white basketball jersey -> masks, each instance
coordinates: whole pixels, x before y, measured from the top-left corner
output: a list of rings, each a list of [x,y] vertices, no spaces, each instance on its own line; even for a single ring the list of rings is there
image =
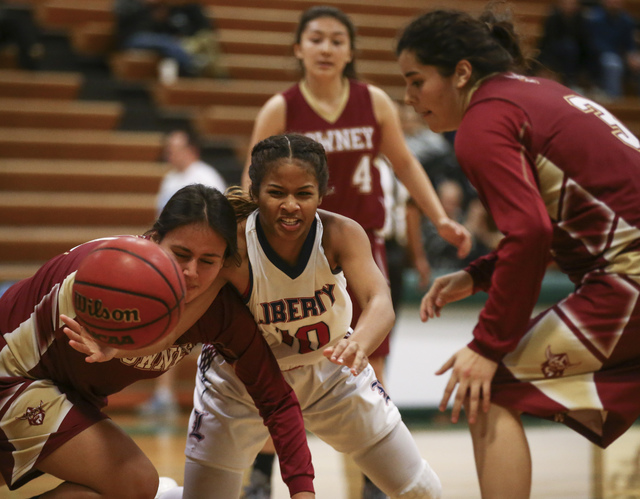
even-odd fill
[[[247,220],[246,227],[247,250],[252,272],[251,286],[247,304],[283,370],[315,363],[325,358],[322,353],[325,348],[336,343],[348,333],[352,315],[352,303],[346,289],[346,280],[342,271],[334,274],[322,248],[323,225],[318,215],[307,237],[297,265],[292,267],[282,260],[269,245],[261,229],[257,224],[258,212],[254,211]]]

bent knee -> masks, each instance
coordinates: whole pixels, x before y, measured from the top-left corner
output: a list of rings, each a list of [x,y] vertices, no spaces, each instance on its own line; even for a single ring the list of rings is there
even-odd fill
[[[397,495],[397,499],[440,499],[442,496],[442,486],[439,478],[426,461],[423,461],[423,466],[421,472],[410,485]]]
[[[159,480],[158,472],[150,462],[145,463],[140,463],[140,466],[134,466],[130,467],[113,481],[116,490],[111,489],[105,492],[106,497],[116,497],[123,499],[154,499],[158,490]]]

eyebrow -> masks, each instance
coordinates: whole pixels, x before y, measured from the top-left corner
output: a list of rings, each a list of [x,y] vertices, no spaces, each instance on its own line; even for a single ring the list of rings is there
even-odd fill
[[[404,77],[408,78],[409,77],[414,76],[420,74],[416,71],[409,71],[406,73],[404,73]]]
[[[190,254],[194,254],[192,250],[186,247],[176,244],[175,244],[171,246],[173,248],[180,249]],[[221,257],[223,256],[217,253],[206,253],[200,256],[213,257]]]

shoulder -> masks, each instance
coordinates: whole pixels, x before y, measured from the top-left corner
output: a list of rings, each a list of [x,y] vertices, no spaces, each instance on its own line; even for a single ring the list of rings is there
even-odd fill
[[[285,98],[283,94],[276,94],[269,98],[263,106],[260,111],[259,115],[272,114],[277,114],[279,113],[284,114],[286,107],[286,102]]]
[[[255,123],[255,127],[260,130],[260,137],[255,142],[270,135],[283,132],[286,124],[286,103],[283,94],[276,94],[269,99],[262,107],[259,111]]]
[[[348,241],[359,233],[365,234],[363,228],[355,221],[350,218],[331,212],[319,209],[318,214],[323,226],[323,246],[328,247],[344,245],[346,241]]]
[[[373,85],[368,85],[368,88],[372,103],[374,113],[377,121],[381,123],[394,116],[397,111],[393,101],[385,91]]]

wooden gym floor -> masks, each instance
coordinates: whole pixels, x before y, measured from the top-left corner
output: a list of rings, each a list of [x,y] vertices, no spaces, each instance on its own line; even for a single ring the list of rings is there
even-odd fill
[[[533,461],[532,499],[640,499],[640,427],[636,426],[604,452],[562,425],[525,420]],[[419,323],[416,308],[406,308],[399,314],[387,374],[389,391],[399,407],[409,409],[406,413],[420,414],[419,404],[435,407],[446,379],[436,377],[432,374],[449,355],[467,341],[478,309],[458,309],[426,325]],[[405,418],[424,456],[442,479],[445,499],[479,499],[471,442],[465,424],[452,425],[444,418]],[[130,412],[118,410],[111,413],[113,419],[128,431],[156,465],[161,476],[170,476],[182,484],[183,453],[188,415],[185,410],[173,419],[145,421]],[[309,439],[316,472],[316,490],[318,499],[359,499],[354,493],[356,480],[346,480],[344,459],[332,449],[311,435]],[[5,488],[0,489],[0,499],[25,499],[54,487],[59,482],[51,477],[40,477],[13,494]],[[273,499],[289,498],[278,472],[273,479]],[[349,467],[351,476],[358,475]]]

